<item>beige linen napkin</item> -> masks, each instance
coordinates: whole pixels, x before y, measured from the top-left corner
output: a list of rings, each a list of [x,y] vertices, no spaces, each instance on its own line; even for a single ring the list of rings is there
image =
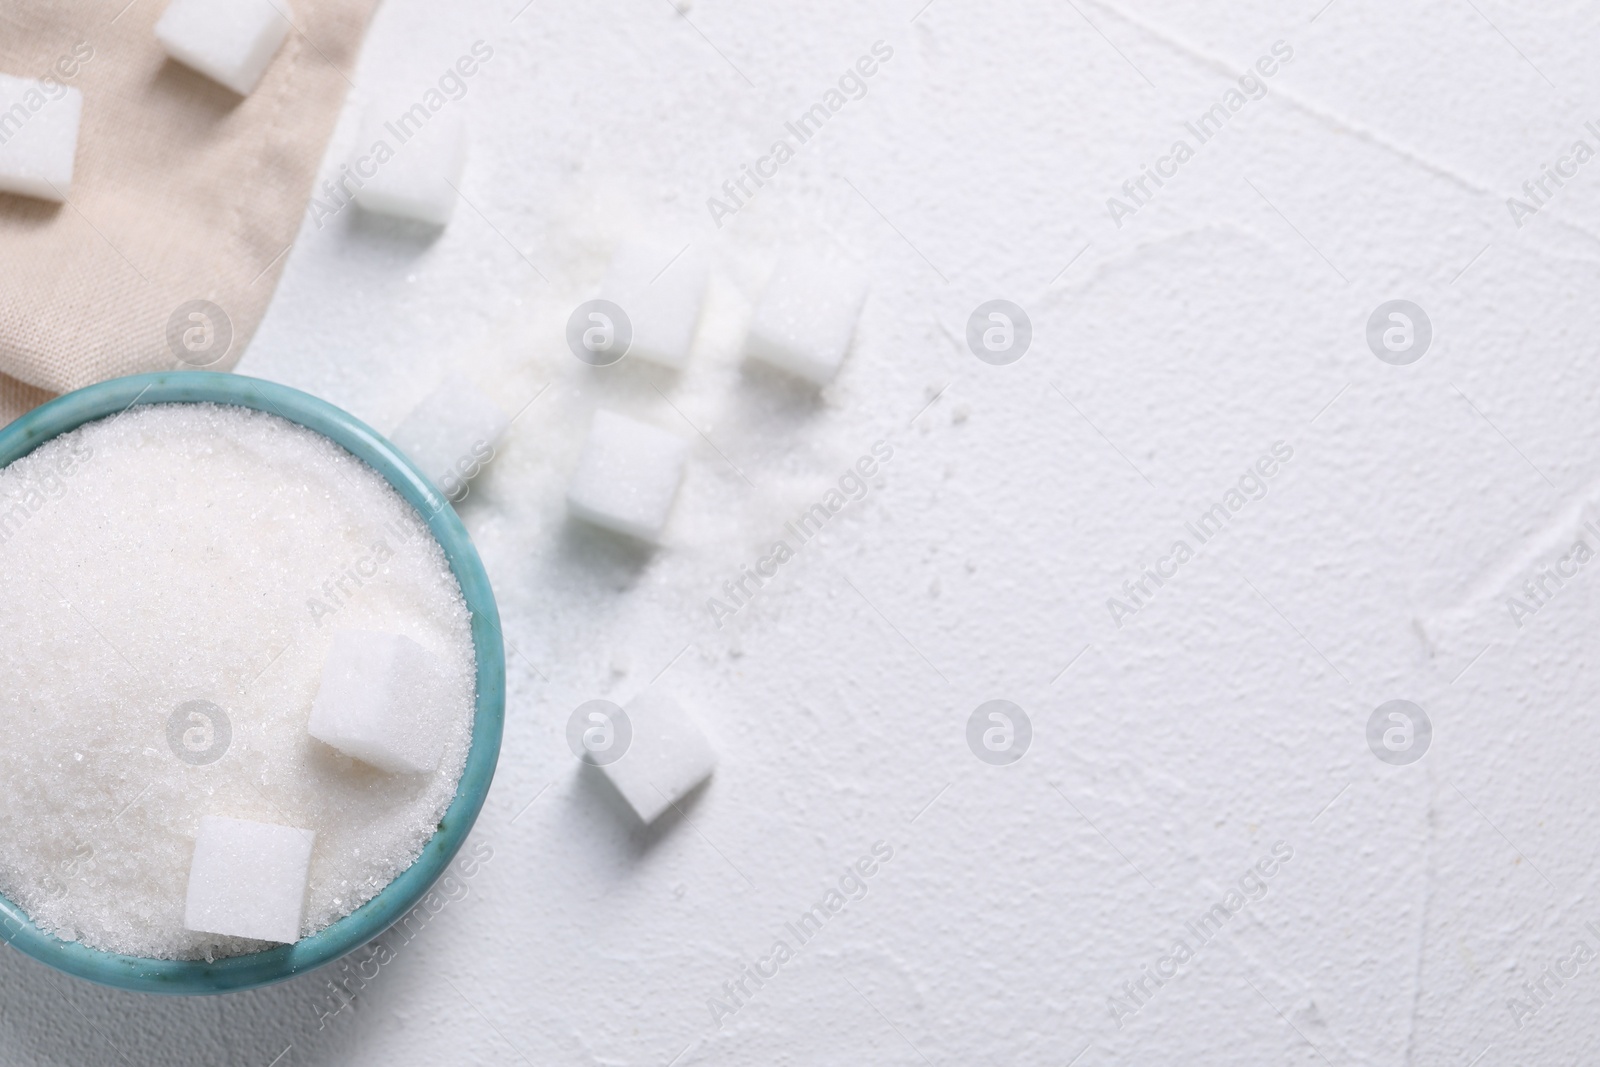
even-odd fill
[[[376,0],[293,0],[293,28],[253,92],[244,98],[166,57],[152,30],[167,0],[48,0],[0,0],[0,73],[31,78],[52,77],[83,92],[82,118],[69,203],[57,204],[0,193],[0,425],[53,395],[117,375],[206,364],[218,370],[232,368],[259,323],[300,224],[317,169],[340,108],[363,31]]]

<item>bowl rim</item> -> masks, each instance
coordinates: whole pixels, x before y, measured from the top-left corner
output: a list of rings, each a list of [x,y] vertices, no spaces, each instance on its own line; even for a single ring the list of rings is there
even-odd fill
[[[162,403],[212,403],[239,406],[276,415],[327,437],[376,470],[418,512],[446,556],[471,613],[477,688],[471,744],[454,799],[416,860],[367,903],[318,932],[295,943],[214,961],[166,960],[112,953],[61,940],[35,926],[22,909],[0,894],[0,939],[41,963],[88,981],[124,990],[175,995],[212,994],[241,991],[283,981],[337,959],[374,939],[410,911],[443,873],[464,842],[484,804],[498,759],[504,725],[504,645],[496,602],[479,555],[449,501],[399,449],[355,416],[310,394],[274,382],[228,373],[195,370],[147,373],[111,379],[60,395],[0,429],[0,467],[6,466],[60,434],[135,406]]]

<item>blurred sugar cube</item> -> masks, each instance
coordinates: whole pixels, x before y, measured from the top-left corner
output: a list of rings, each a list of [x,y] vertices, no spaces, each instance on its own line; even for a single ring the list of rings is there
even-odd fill
[[[675,249],[649,241],[629,241],[616,248],[602,283],[600,296],[620,306],[629,318],[633,337],[627,354],[678,371],[687,363],[703,303],[709,272],[702,258],[691,250]]]
[[[155,25],[155,35],[169,56],[242,95],[250,94],[291,29],[292,10],[286,0],[173,0]]]
[[[414,641],[402,635],[377,631],[341,630],[334,634],[308,724],[309,735],[354,758],[389,773],[426,773],[436,768],[443,751],[448,714],[448,690],[439,659]]]
[[[864,279],[854,270],[832,262],[814,252],[796,251],[786,256],[777,267],[756,310],[744,345],[747,356],[821,386],[832,380],[849,349],[867,289]]]
[[[55,82],[0,75],[0,191],[62,202],[70,192],[82,105],[82,91]]]
[[[423,103],[397,100],[371,106],[366,113],[356,156],[350,167],[359,183],[354,202],[369,212],[405,218],[444,227],[454,214],[468,150],[467,126],[460,114],[448,108],[432,113]]]
[[[648,690],[625,707],[632,733],[628,749],[621,758],[598,767],[643,822],[652,822],[711,774],[716,764],[716,755],[707,739],[674,698]]]
[[[656,427],[610,411],[597,410],[566,497],[571,514],[605,528],[650,542],[658,542],[683,475],[687,451],[686,441]]]
[[[311,855],[315,837],[315,831],[221,816],[202,816],[188,879],[184,923],[186,929],[205,933],[287,943],[300,939]]]
[[[455,500],[461,490],[493,456],[495,446],[509,425],[510,418],[496,402],[470,382],[453,376],[448,378],[410,413],[390,435],[391,441],[411,458],[446,496]]]

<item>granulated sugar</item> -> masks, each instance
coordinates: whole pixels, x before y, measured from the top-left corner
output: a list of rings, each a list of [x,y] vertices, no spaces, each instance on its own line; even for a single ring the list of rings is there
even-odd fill
[[[417,856],[451,802],[470,742],[475,670],[467,607],[441,550],[418,515],[377,473],[324,437],[276,417],[224,405],[177,404],[140,407],[62,435],[0,472],[0,891],[49,932],[97,948],[163,958],[206,958],[258,950],[263,943],[184,930],[185,891],[198,823],[209,814],[314,830],[304,934],[314,933],[373,897]],[[333,634],[342,628],[401,633],[436,655],[451,685],[445,756],[431,774],[386,774],[308,737],[306,726]]]

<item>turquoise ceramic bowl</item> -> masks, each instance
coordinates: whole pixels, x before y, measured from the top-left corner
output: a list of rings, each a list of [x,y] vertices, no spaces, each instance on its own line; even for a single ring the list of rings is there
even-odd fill
[[[250,989],[293,977],[336,959],[372,940],[413,908],[448,866],[467,836],[487,795],[501,745],[504,714],[504,650],[496,602],[479,556],[455,511],[425,476],[390,442],[347,412],[303,392],[266,381],[223,373],[187,371],[124,377],[83,388],[50,401],[0,430],[0,466],[8,465],[56,435],[139,404],[205,402],[235,405],[275,414],[328,437],[377,470],[421,514],[446,555],[470,609],[477,662],[477,696],[471,747],[455,798],[419,858],[371,901],[318,933],[296,943],[214,962],[158,960],[103,952],[55,938],[35,927],[22,910],[0,895],[0,938],[32,958],[66,973],[115,988],[166,994],[212,994]]]

